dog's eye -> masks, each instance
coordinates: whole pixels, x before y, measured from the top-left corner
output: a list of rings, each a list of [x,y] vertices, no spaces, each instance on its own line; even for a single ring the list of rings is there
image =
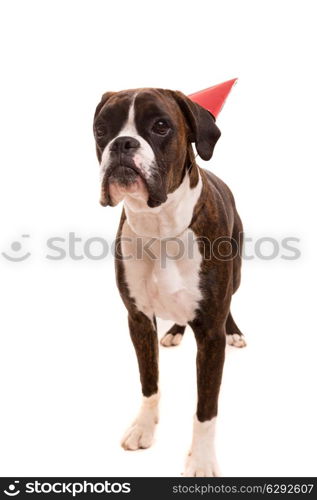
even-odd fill
[[[106,127],[104,125],[100,125],[95,128],[95,132],[96,138],[100,139],[104,137],[106,135],[107,131]]]
[[[170,128],[168,124],[165,120],[159,120],[155,122],[152,128],[152,130],[155,134],[162,135],[166,135]]]

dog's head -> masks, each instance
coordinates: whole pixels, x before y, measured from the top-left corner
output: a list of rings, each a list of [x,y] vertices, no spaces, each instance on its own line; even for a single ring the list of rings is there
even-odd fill
[[[195,143],[197,152],[202,159],[209,160],[212,156],[214,147],[220,136],[220,132],[211,113],[192,101],[180,92],[161,89],[140,89],[105,93],[96,109],[94,119],[94,134],[96,142],[96,149],[101,168],[101,204],[113,206],[127,196],[144,200],[149,207],[157,207],[166,201],[168,193],[173,192],[179,185],[187,168],[191,166],[193,159],[191,143]]]

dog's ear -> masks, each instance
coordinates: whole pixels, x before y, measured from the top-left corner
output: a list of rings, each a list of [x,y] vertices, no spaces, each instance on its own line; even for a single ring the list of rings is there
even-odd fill
[[[198,154],[204,160],[208,160],[212,157],[214,148],[221,134],[220,130],[215,123],[215,118],[209,111],[198,104],[192,101],[180,91],[174,91],[173,94],[174,98],[178,104],[186,120],[189,130],[189,141],[195,143]]]
[[[102,95],[101,100],[98,104],[96,108],[94,116],[94,120],[98,115],[104,105],[110,97],[116,93],[117,92],[107,92]]]

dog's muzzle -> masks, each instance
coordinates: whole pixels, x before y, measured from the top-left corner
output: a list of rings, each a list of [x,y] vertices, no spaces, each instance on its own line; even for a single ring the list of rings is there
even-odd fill
[[[142,192],[149,207],[156,207],[163,203],[168,198],[164,189],[162,189],[162,180],[154,171],[152,176],[146,178],[140,168],[138,168],[134,160],[134,156],[140,147],[140,143],[135,137],[123,136],[114,140],[109,149],[110,159],[102,181],[100,202],[102,206],[115,206],[120,200],[120,193],[122,199],[127,194],[135,195],[138,191]],[[112,199],[116,196],[117,199]]]

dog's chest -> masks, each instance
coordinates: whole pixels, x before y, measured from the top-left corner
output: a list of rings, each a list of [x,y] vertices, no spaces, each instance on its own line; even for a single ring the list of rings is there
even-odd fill
[[[163,319],[171,320],[183,326],[195,317],[195,312],[202,297],[199,285],[199,276],[202,258],[193,231],[189,229],[185,230],[182,235],[175,238],[159,239],[139,236],[133,232],[126,221],[122,229],[121,245],[125,272],[125,276],[130,295],[135,301],[137,308],[152,319],[154,314]]]

